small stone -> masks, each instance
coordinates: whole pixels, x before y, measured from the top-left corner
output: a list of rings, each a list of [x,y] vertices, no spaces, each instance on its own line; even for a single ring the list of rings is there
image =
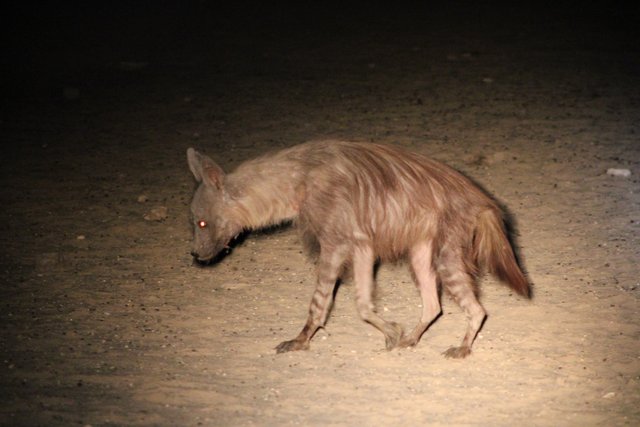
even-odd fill
[[[137,201],[140,203],[146,203],[148,200],[148,196],[144,194],[138,196]]]
[[[85,240],[86,238],[86,236],[84,235],[79,235],[75,238],[78,240]]]
[[[631,171],[629,169],[619,168],[609,168],[606,173],[611,176],[622,177],[628,177],[631,175]]]
[[[146,214],[144,215],[144,219],[148,221],[161,221],[165,220],[168,216],[168,211],[166,207],[162,206],[158,207],[156,207],[152,209]]]

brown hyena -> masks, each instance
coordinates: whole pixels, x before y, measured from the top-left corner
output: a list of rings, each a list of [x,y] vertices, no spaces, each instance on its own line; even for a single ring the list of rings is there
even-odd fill
[[[460,346],[450,348],[444,353],[446,357],[461,358],[470,354],[473,341],[486,316],[485,311],[476,298],[476,278],[482,270],[490,271],[521,295],[530,296],[530,285],[518,265],[506,232],[501,209],[494,201],[462,174],[443,164],[418,154],[387,145],[339,141],[316,141],[302,144],[243,163],[234,172],[227,174],[211,159],[190,148],[187,153],[189,166],[199,185],[193,197],[191,212],[195,230],[192,255],[198,263],[208,263],[229,245],[230,241],[244,230],[255,229],[293,220],[306,240],[319,249],[317,281],[306,323],[297,337],[276,346],[277,353],[308,348],[313,334],[325,324],[332,301],[334,288],[346,265],[351,266],[356,286],[358,314],[384,334],[387,348],[414,346],[432,321],[441,313],[438,286],[442,287],[462,308],[468,319],[468,328]],[[384,320],[375,312],[372,296],[374,285],[374,264],[379,260],[393,260],[406,257],[422,299],[422,315],[416,327],[406,335],[398,324]]]

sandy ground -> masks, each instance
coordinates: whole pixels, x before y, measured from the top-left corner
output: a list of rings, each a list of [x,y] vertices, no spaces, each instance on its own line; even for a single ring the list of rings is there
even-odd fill
[[[204,14],[193,20],[156,18],[155,25],[137,27],[136,14],[118,37],[100,39],[88,20],[79,37],[63,26],[65,46],[42,37],[28,45],[16,44],[15,70],[2,107],[0,309],[0,425],[299,425],[310,426],[421,425],[639,425],[640,417],[640,53],[623,14],[574,19],[574,15],[465,14],[443,11],[417,19],[379,13],[356,22],[343,17],[312,26],[305,19],[293,25],[275,11],[266,25],[259,17],[237,25]],[[186,165],[185,148],[194,145],[229,169],[258,154],[321,136],[399,144],[449,163],[480,183],[506,205],[515,219],[518,248],[535,287],[532,301],[521,299],[490,277],[482,281],[481,302],[490,314],[467,360],[446,360],[440,353],[461,339],[466,321],[458,307],[444,297],[444,312],[415,349],[384,351],[383,336],[357,318],[352,282],[342,283],[327,327],[317,334],[309,351],[275,355],[274,346],[295,336],[304,323],[314,280],[314,266],[304,257],[295,228],[250,234],[221,264],[201,269],[191,264],[188,207],[194,183]],[[384,316],[411,328],[420,315],[419,298],[404,264],[379,268],[377,305]],[[608,168],[628,169],[629,177],[607,175]]]

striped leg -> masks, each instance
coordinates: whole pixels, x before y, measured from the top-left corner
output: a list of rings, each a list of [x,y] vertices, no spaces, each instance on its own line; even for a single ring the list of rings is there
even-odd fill
[[[438,267],[438,271],[445,290],[451,295],[453,299],[463,310],[468,320],[468,325],[466,333],[459,347],[451,347],[442,354],[448,358],[463,358],[470,354],[472,344],[486,316],[486,312],[477,300],[475,292],[475,282],[473,277],[466,268],[462,258],[461,251],[456,251],[452,253],[444,253],[442,257],[442,262]]]
[[[441,312],[441,308],[439,298],[437,286],[437,277],[432,265],[432,247],[431,242],[424,242],[415,246],[410,253],[410,260],[412,271],[416,284],[419,289],[422,301],[422,315],[419,322],[412,332],[402,338],[399,344],[402,347],[408,347],[416,345],[427,328]]]
[[[375,259],[373,249],[367,245],[361,245],[354,248],[353,262],[354,276],[356,287],[356,300],[358,312],[361,318],[374,326],[384,334],[386,343],[387,350],[390,350],[398,345],[402,334],[402,328],[397,324],[393,322],[387,322],[375,313],[372,299],[374,286],[373,270]]]
[[[299,350],[305,350],[309,348],[309,342],[319,327],[323,327],[326,322],[333,299],[333,292],[341,270],[348,253],[347,246],[329,249],[322,246],[318,264],[318,269],[317,284],[310,304],[307,322],[297,337],[292,340],[282,342],[276,348],[277,353]]]

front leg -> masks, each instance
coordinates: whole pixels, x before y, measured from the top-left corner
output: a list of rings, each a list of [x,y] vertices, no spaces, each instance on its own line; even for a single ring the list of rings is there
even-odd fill
[[[329,275],[325,275],[322,270],[319,272],[317,285],[310,304],[308,317],[305,325],[297,337],[292,340],[282,342],[276,348],[277,353],[300,350],[307,350],[311,339],[317,330],[325,324],[333,298],[333,294],[337,278],[332,279]]]
[[[354,276],[356,288],[356,304],[359,315],[365,321],[371,324],[383,333],[385,337],[386,350],[390,350],[397,347],[403,335],[402,327],[396,323],[386,321],[375,312],[373,301],[374,281],[373,270],[375,259],[375,255],[372,246],[368,243],[362,243],[354,248],[353,264]]]
[[[290,351],[305,350],[309,349],[309,342],[311,338],[319,327],[318,325],[313,325],[311,322],[311,313],[303,329],[297,337],[292,340],[286,341],[281,342],[278,346],[275,347],[277,353],[282,353]]]
[[[309,342],[319,327],[323,327],[326,322],[333,299],[334,289],[348,252],[347,247],[343,246],[335,248],[330,248],[323,246],[321,252],[318,264],[318,271],[317,284],[310,304],[307,322],[297,337],[292,340],[282,342],[276,348],[276,353],[282,353],[290,351],[305,350],[309,348]]]
[[[410,259],[413,276],[420,293],[422,301],[422,315],[417,325],[409,334],[402,337],[399,344],[400,347],[411,347],[416,345],[425,331],[429,326],[441,312],[437,283],[437,276],[432,266],[432,242],[420,242],[411,249],[410,255]]]

